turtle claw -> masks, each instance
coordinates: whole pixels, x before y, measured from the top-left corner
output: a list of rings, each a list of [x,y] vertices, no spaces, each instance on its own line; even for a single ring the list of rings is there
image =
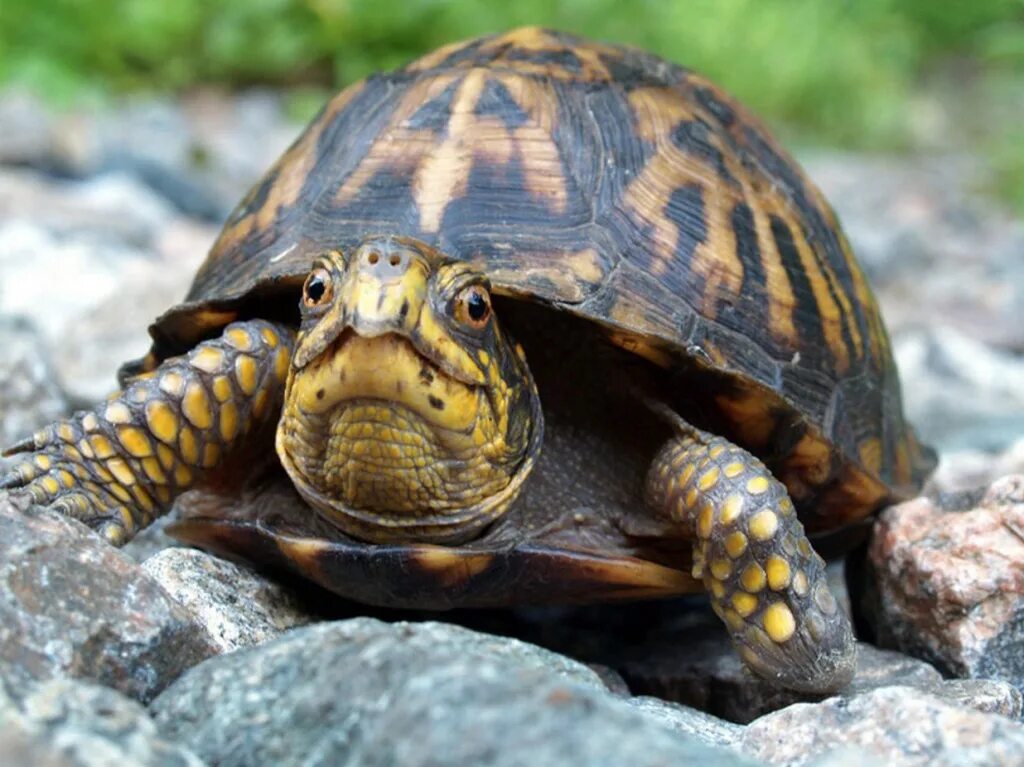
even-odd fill
[[[17,456],[15,463],[0,476],[0,490],[7,491],[8,502],[21,512],[31,514],[49,511],[80,521],[101,534],[109,541],[125,542],[131,535],[124,522],[126,516],[119,501],[95,481],[75,454],[68,451],[68,443],[58,436],[57,427],[74,427],[71,423],[55,425],[13,445],[4,451],[4,456]]]

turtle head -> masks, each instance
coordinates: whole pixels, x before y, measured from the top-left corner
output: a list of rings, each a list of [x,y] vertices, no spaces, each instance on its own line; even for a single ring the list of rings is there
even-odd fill
[[[330,252],[317,259],[303,287],[302,316],[277,434],[277,451],[296,488],[313,507],[349,535],[372,541],[458,541],[470,538],[509,507],[531,469],[541,443],[542,419],[538,395],[522,350],[500,326],[493,309],[487,277],[466,263],[454,261],[417,240],[374,236],[349,253]]]

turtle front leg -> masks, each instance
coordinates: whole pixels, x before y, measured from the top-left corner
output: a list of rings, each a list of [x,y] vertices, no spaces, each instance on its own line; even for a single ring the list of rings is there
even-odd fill
[[[812,550],[786,489],[757,458],[734,444],[679,422],[676,436],[663,447],[652,464],[646,482],[646,499],[653,507],[669,514],[693,537],[693,576],[703,580],[715,612],[725,623],[744,662],[760,676],[790,689],[818,693],[832,692],[848,683],[854,671],[857,650],[850,625],[827,586],[824,561]]]
[[[293,330],[261,319],[230,324],[220,337],[201,343],[187,355],[168,359],[156,369],[132,379],[123,391],[95,408],[50,425],[3,453],[21,458],[0,480],[0,488],[11,489],[13,499],[56,510],[86,523],[115,545],[121,545],[169,508],[174,498],[214,471],[258,425],[278,416],[294,338]]]

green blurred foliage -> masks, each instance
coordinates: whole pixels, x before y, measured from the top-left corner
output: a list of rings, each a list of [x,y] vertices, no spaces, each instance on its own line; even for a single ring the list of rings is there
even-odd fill
[[[445,42],[525,24],[540,24],[643,47],[707,74],[777,124],[784,123],[818,139],[856,147],[900,146],[907,138],[907,100],[933,61],[955,57],[987,68],[1024,73],[1024,0],[520,0],[508,3],[454,0],[4,0],[0,4],[0,81],[22,82],[58,101],[130,89],[180,89],[199,83],[300,85],[335,88],[379,69],[392,68]]]

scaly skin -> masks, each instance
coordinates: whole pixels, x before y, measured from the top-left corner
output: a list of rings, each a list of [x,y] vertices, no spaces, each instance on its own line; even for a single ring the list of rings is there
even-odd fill
[[[214,472],[255,427],[278,416],[293,342],[293,330],[261,320],[230,324],[219,338],[201,343],[187,355],[166,359],[156,370],[133,379],[118,395],[95,408],[50,425],[5,453],[23,457],[0,481],[0,488],[12,489],[14,497],[62,512],[91,526],[112,543],[119,545],[168,509],[174,498]]]
[[[812,549],[785,488],[756,457],[728,441],[696,429],[676,418],[677,435],[663,447],[653,462],[647,478],[647,503],[681,523],[693,539],[693,577],[702,579],[710,595],[713,609],[726,625],[742,658],[758,675],[792,689],[818,693],[834,691],[849,682],[855,668],[856,648],[850,624],[829,590],[823,560]]]

